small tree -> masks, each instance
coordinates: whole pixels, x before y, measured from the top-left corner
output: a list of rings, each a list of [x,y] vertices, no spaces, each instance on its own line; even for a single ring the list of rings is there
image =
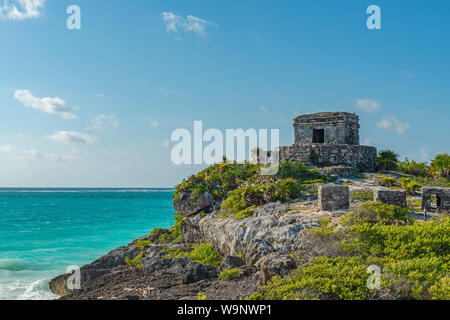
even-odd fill
[[[393,151],[391,150],[383,150],[379,152],[377,157],[378,161],[378,169],[381,170],[396,170],[399,155]]]
[[[450,155],[445,153],[444,154],[440,154],[436,156],[434,160],[432,160],[431,165],[431,169],[433,173],[445,178],[450,179]]]

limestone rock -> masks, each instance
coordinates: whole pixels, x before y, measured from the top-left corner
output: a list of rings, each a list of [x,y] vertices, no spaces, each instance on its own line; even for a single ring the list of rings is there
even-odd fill
[[[186,216],[190,216],[200,212],[205,209],[213,210],[214,202],[214,198],[209,192],[205,192],[196,199],[191,199],[190,194],[186,193],[180,194],[178,198],[174,200],[173,204],[176,211]]]
[[[291,271],[296,268],[295,260],[289,255],[285,254],[285,255],[278,253],[273,253],[269,255],[262,258],[256,263],[255,267],[261,272],[263,283],[267,283],[267,281],[270,281],[273,276],[278,275],[282,276],[286,275]]]

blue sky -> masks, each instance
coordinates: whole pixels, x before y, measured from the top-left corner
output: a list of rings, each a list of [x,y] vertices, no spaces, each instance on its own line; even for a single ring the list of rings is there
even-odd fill
[[[0,187],[171,187],[201,166],[175,166],[171,161],[171,133],[178,128],[192,128],[193,121],[202,120],[204,128],[257,128],[280,129],[280,143],[285,146],[293,142],[292,118],[297,114],[325,111],[355,111],[361,118],[361,143],[394,150],[403,156],[426,162],[437,153],[450,152],[449,132],[450,22],[450,1],[255,1],[197,1],[18,0],[0,1]],[[373,3],[381,8],[381,30],[370,30],[366,27],[367,7]],[[77,4],[81,10],[81,30],[68,30],[66,8]],[[20,5],[29,3],[28,10]],[[14,4],[18,12],[12,14]]]

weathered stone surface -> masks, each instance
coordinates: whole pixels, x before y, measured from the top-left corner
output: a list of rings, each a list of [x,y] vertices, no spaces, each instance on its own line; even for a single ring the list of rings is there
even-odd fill
[[[321,143],[359,145],[359,119],[357,115],[344,112],[323,112],[319,113],[302,115],[297,116],[294,120],[295,140],[295,144],[303,144],[320,143],[319,141],[315,139],[315,131],[322,131],[323,140]]]
[[[183,284],[188,284],[197,282],[206,279],[217,277],[217,269],[211,266],[203,264],[198,264],[191,262],[181,271],[185,274],[184,275],[182,281]]]
[[[261,272],[262,279],[264,283],[271,280],[273,276],[278,275],[282,276],[286,275],[291,271],[296,268],[296,264],[293,258],[288,254],[282,254],[275,252],[260,259],[254,266]]]
[[[126,246],[120,247],[112,251],[90,264],[83,266],[80,270],[81,287],[84,287],[88,283],[112,271],[125,266],[125,258],[127,257],[131,259],[135,258],[138,253],[138,249],[132,245],[137,242],[137,240]],[[61,275],[51,280],[49,286],[52,292],[57,295],[62,296],[68,295],[71,291],[67,287],[67,281],[71,274],[67,274]]]
[[[232,269],[238,268],[244,265],[245,264],[242,258],[241,257],[233,256],[226,256],[223,260],[222,264],[218,267],[219,271],[227,270]]]
[[[341,166],[337,166],[325,167],[319,170],[324,174],[326,174],[331,177],[336,178],[349,177],[355,174],[355,168],[347,166],[345,166],[339,165]]]
[[[190,194],[186,193],[180,194],[177,199],[174,200],[173,204],[176,211],[183,214],[183,215],[188,216],[193,215],[207,209],[212,210],[214,205],[214,200],[213,196],[209,193],[205,192],[196,199],[190,199]]]
[[[430,187],[423,187],[422,192],[422,209],[427,210],[433,209],[431,203],[431,196],[434,195],[436,196],[436,204],[437,210],[450,210],[450,188]]]
[[[404,207],[406,207],[406,199],[407,195],[405,190],[400,190],[380,189],[376,189],[374,192],[374,201],[379,201],[386,204],[399,206]]]
[[[279,148],[279,158],[281,162],[286,161],[296,161],[317,166],[343,166],[352,168],[358,171],[372,171],[376,170],[377,165],[376,161],[377,151],[375,147],[365,146],[359,146],[359,119],[357,115],[343,112],[323,112],[315,114],[299,115],[294,120],[295,142],[292,146],[284,146]]]
[[[296,144],[289,146],[283,146],[279,148],[279,152],[280,162],[287,161],[295,161],[308,164],[308,165],[327,166],[337,166],[341,165],[351,167],[358,171],[366,171],[370,172],[376,170],[376,161],[377,151],[375,147],[368,146],[341,144]]]
[[[180,229],[182,235],[185,242],[199,244],[205,241],[212,244],[223,256],[234,256],[239,254],[243,254],[244,260],[247,265],[252,265],[265,256],[273,252],[277,252],[281,254],[289,252],[293,244],[300,239],[305,232],[310,229],[319,226],[318,220],[324,217],[318,217],[304,216],[296,214],[291,214],[286,210],[286,206],[281,204],[276,205],[270,204],[258,209],[261,215],[251,218],[239,220],[228,218],[222,218],[213,213],[202,218],[198,215],[186,218],[182,221]]]
[[[320,209],[325,211],[332,210],[349,209],[349,187],[340,185],[327,184],[319,187],[319,205]]]

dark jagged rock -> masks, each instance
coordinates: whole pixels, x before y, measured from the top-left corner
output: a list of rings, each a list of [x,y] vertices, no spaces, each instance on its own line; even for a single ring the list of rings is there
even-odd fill
[[[245,264],[242,258],[241,257],[233,256],[226,256],[223,260],[222,264],[218,267],[219,271],[227,270],[232,269],[238,268],[244,265]]]

